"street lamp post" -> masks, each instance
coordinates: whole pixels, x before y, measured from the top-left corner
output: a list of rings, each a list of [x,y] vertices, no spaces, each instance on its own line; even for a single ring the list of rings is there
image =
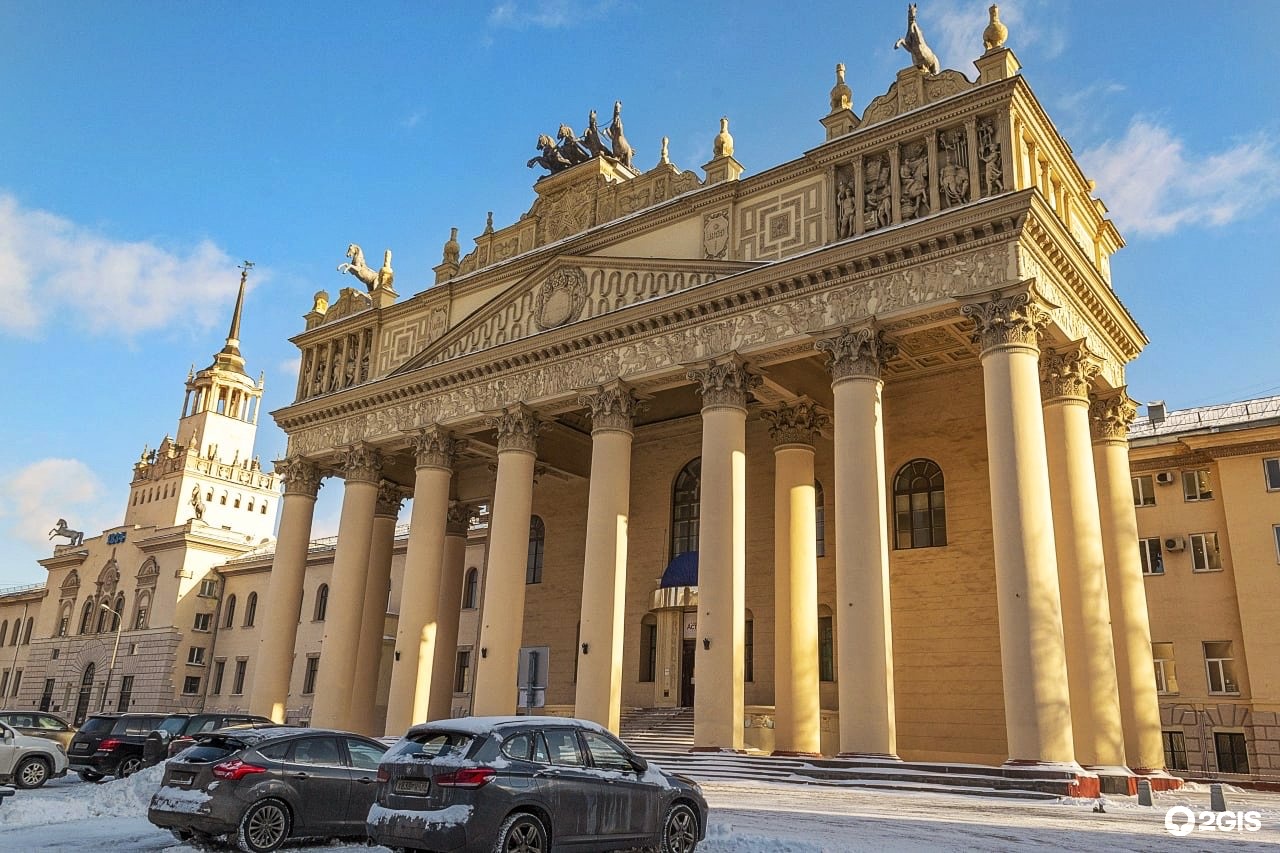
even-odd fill
[[[118,612],[107,606],[106,602],[100,602],[100,608],[112,614],[117,624],[113,651],[100,703],[100,712],[104,710],[117,657],[123,623],[122,612]]]

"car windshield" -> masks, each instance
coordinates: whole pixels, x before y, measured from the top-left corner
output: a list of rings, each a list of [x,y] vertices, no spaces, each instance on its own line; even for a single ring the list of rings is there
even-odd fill
[[[181,734],[189,718],[181,715],[177,715],[168,717],[159,724],[158,728],[172,735]]]
[[[474,737],[469,734],[454,732],[427,731],[409,734],[386,753],[383,760],[403,756],[415,756],[427,759],[445,756],[461,756],[467,753]]]
[[[92,717],[85,722],[80,728],[79,732],[82,734],[91,734],[104,733],[110,730],[114,725],[116,720],[112,718]]]

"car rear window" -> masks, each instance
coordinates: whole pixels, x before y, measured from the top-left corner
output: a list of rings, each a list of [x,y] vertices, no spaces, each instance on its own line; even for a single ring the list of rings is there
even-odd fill
[[[180,753],[181,760],[188,763],[210,763],[221,760],[226,756],[244,748],[245,744],[233,738],[221,737],[211,737],[209,738],[202,738],[193,745]]]
[[[172,735],[177,735],[182,733],[188,718],[185,716],[171,716],[162,721],[157,728],[166,732]]]
[[[116,723],[116,719],[110,718],[92,717],[85,721],[79,729],[79,734],[94,734],[105,733],[111,730]]]
[[[384,760],[400,757],[417,756],[428,759],[437,757],[462,756],[466,755],[474,739],[469,733],[427,731],[409,735],[393,746],[384,756]]]
[[[111,732],[116,735],[135,735],[144,736],[148,734],[160,724],[163,718],[158,717],[127,717],[119,719]]]

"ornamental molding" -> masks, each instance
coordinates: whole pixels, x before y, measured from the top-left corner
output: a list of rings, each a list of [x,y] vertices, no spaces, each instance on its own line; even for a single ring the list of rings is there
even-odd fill
[[[1280,440],[1267,440],[1237,444],[1212,446],[1203,448],[1198,451],[1214,459],[1256,454],[1263,455],[1280,453]]]
[[[300,456],[290,455],[284,459],[275,461],[274,466],[275,472],[283,482],[285,495],[295,495],[315,499],[322,484],[323,473],[318,465]]]
[[[961,307],[961,314],[973,321],[975,326],[972,341],[980,346],[983,354],[996,349],[1017,348],[1039,349],[1039,340],[1052,320],[1046,309],[1051,306],[1043,300],[1032,286],[1026,284],[1017,290],[993,293],[984,301],[967,303]]]
[[[593,391],[580,393],[578,403],[589,410],[592,423],[592,432],[601,431],[620,431],[628,433],[633,432],[635,415],[646,408],[646,404],[636,396],[633,388],[619,379],[596,387]]]
[[[881,379],[884,366],[898,354],[898,345],[885,337],[883,330],[873,323],[857,329],[842,329],[841,334],[834,337],[815,341],[814,348],[828,355],[827,367],[834,382],[855,378]]]
[[[761,415],[769,426],[770,434],[776,446],[795,445],[813,446],[818,436],[830,427],[832,422],[830,416],[812,400],[803,396],[795,400],[762,410]]]
[[[413,448],[415,455],[416,468],[437,468],[451,471],[457,454],[465,445],[465,441],[454,438],[451,432],[437,425],[431,425],[415,432],[413,436]]]
[[[711,360],[701,367],[690,367],[685,375],[697,384],[697,390],[702,398],[704,410],[716,408],[737,408],[745,411],[748,393],[762,383],[763,377],[749,371],[746,361],[735,352],[720,359]]]
[[[1122,387],[1106,392],[1100,392],[1092,400],[1090,406],[1090,420],[1092,437],[1095,442],[1128,442],[1128,429],[1137,414],[1138,404],[1127,395],[1126,388]]]
[[[515,451],[536,454],[537,435],[546,425],[533,410],[522,404],[516,404],[503,409],[500,413],[486,417],[486,425],[496,431],[498,452]]]
[[[375,516],[394,518],[398,517],[404,501],[410,492],[398,484],[383,479],[379,485],[375,508]]]
[[[1073,400],[1087,403],[1092,380],[1100,372],[1101,360],[1087,349],[1083,342],[1077,342],[1070,346],[1042,352],[1040,364],[1042,389],[1042,399],[1045,404]]]
[[[341,456],[338,464],[339,472],[347,483],[365,483],[376,485],[380,484],[383,464],[382,451],[363,443],[359,443],[349,447],[340,448]]]
[[[464,536],[468,534],[471,523],[478,513],[477,506],[454,500],[451,500],[447,511],[446,524],[446,535],[455,536]]]
[[[537,290],[534,312],[534,322],[539,330],[553,329],[577,320],[581,314],[590,293],[585,272],[579,266],[565,266],[552,271]]]

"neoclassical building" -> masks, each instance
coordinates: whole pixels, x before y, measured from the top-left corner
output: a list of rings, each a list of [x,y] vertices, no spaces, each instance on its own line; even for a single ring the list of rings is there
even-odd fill
[[[302,355],[295,402],[272,414],[288,435],[281,522],[263,596],[249,707],[283,719],[301,677],[312,681],[311,723],[399,733],[411,723],[451,713],[502,714],[533,708],[591,718],[616,729],[622,707],[692,706],[697,747],[971,762],[1066,763],[1159,772],[1164,756],[1126,447],[1125,368],[1147,341],[1112,289],[1109,256],[1124,244],[993,23],[973,81],[959,71],[931,69],[925,51],[858,114],[839,65],[821,135],[793,159],[746,176],[724,118],[701,177],[662,158],[647,171],[633,161],[616,105],[610,128],[541,139],[536,199],[528,213],[504,228],[489,222],[464,257],[453,234],[431,286],[401,300],[387,259],[376,271],[352,245],[350,269],[366,286],[319,294],[295,342]],[[307,575],[314,505],[322,481],[343,494],[316,657],[298,647],[316,591]],[[382,668],[387,592],[397,585],[399,603],[388,667]],[[469,512],[487,508],[482,547],[468,547]],[[395,511],[412,495],[408,537],[396,538]]]

